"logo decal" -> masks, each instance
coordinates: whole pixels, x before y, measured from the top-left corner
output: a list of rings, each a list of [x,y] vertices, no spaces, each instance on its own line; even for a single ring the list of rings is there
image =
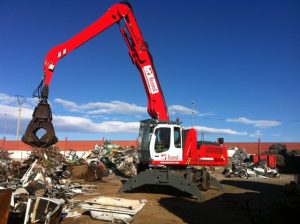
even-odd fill
[[[147,83],[148,89],[151,94],[154,94],[159,92],[157,82],[156,84],[156,80],[151,65],[148,65],[143,67],[144,76]]]

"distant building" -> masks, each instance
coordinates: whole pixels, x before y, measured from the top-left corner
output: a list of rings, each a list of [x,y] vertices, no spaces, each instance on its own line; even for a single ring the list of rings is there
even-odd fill
[[[103,140],[87,141],[83,141],[67,140],[67,139],[63,141],[57,141],[59,142],[53,146],[60,150],[62,154],[69,152],[70,150],[74,150],[80,153],[87,151],[93,150],[96,145],[102,146],[104,142]],[[27,145],[20,141],[13,141],[2,139],[0,139],[0,149],[5,150],[10,152],[12,158],[23,158],[27,157],[30,153],[32,147]],[[225,142],[224,146],[228,148],[235,147],[242,149],[245,149],[247,153],[252,154],[256,154],[261,153],[268,150],[271,145],[278,143],[278,142],[259,142],[261,143],[255,142]],[[129,146],[130,147],[137,147],[138,142],[134,140],[124,140],[120,141],[116,140],[117,141],[111,141],[112,144],[116,144],[125,147]],[[289,150],[300,149],[300,142],[280,142],[280,143],[285,145]]]
[[[104,140],[92,141],[70,141],[66,140],[64,141],[58,141],[53,147],[57,148],[62,154],[66,154],[71,150],[77,151],[78,155],[80,155],[95,148],[95,144],[100,146],[104,144]],[[0,139],[0,150],[3,150],[11,152],[10,157],[12,158],[19,159],[23,159],[27,158],[30,153],[32,149],[32,147],[28,145],[27,145],[21,141],[13,141],[2,139]],[[121,145],[119,146],[126,147],[135,147],[137,146],[137,142],[133,140],[124,141],[119,141],[115,140],[117,141],[111,141],[112,144]]]

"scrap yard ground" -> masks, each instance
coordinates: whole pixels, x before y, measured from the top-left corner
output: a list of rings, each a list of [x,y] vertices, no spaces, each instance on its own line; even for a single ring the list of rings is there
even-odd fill
[[[95,182],[97,189],[94,191],[100,195],[118,197],[130,199],[145,199],[148,201],[144,208],[137,214],[132,224],[157,223],[170,224],[189,223],[194,224],[199,223],[203,224],[210,223],[286,223],[296,216],[296,211],[299,211],[299,199],[296,203],[294,197],[287,197],[284,193],[288,187],[285,185],[294,180],[294,176],[289,174],[283,174],[278,178],[272,178],[264,179],[256,178],[248,179],[235,177],[233,178],[227,178],[220,174],[213,175],[223,184],[224,190],[218,190],[212,189],[203,193],[206,199],[204,202],[200,203],[196,200],[172,189],[156,189],[154,193],[147,193],[147,188],[142,189],[138,192],[118,194],[118,189],[122,186],[121,178],[117,176],[112,176],[104,177],[101,182]],[[75,223],[80,224],[95,223],[105,223],[98,220],[93,220],[88,213],[86,213],[76,218],[67,218],[62,221],[62,224],[68,224]],[[79,195],[74,199],[82,200],[94,197],[96,195]]]
[[[286,163],[284,167],[279,167],[278,172],[274,173],[264,160],[254,164],[249,160],[250,156],[243,150],[236,150],[230,158],[230,165],[225,169],[221,166],[207,169],[222,184],[223,189],[210,189],[203,193],[205,200],[200,202],[196,199],[169,187],[147,186],[134,191],[121,194],[118,192],[125,180],[135,175],[137,169],[133,166],[136,162],[137,154],[135,148],[124,148],[111,144],[106,144],[102,146],[96,146],[87,154],[78,156],[75,151],[71,151],[65,155],[55,148],[43,149],[35,148],[22,164],[9,158],[10,153],[0,149],[1,166],[0,173],[0,189],[10,189],[16,194],[13,198],[14,206],[10,207],[10,218],[8,224],[23,223],[22,218],[27,208],[28,198],[43,196],[47,198],[66,198],[62,216],[57,214],[53,217],[61,217],[61,224],[70,224],[105,223],[105,222],[91,219],[89,211],[80,211],[82,203],[97,196],[115,197],[130,199],[146,200],[147,202],[131,223],[135,224],[148,223],[173,223],[177,224],[182,223],[196,224],[217,223],[229,224],[240,223],[258,224],[263,223],[278,224],[289,223],[299,215],[300,209],[300,192],[299,188],[300,176],[295,177],[294,173],[299,171],[299,154],[286,153],[284,158]],[[44,209],[41,205],[40,209],[36,208],[31,214]],[[43,213],[49,213],[47,208]],[[77,217],[70,218],[65,215]],[[33,216],[29,216],[35,221]]]

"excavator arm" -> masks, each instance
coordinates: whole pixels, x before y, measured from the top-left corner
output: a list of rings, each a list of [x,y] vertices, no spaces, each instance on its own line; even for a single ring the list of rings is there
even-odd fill
[[[29,124],[22,139],[23,142],[35,147],[48,147],[56,143],[57,141],[52,123],[52,115],[50,107],[48,103],[49,87],[52,79],[53,73],[59,61],[74,50],[115,24],[119,24],[121,33],[129,50],[129,56],[138,69],[142,79],[148,99],[148,112],[151,118],[164,121],[168,121],[169,120],[167,108],[164,98],[153,63],[151,55],[148,49],[148,45],[144,40],[138,25],[133,14],[131,7],[128,3],[121,3],[113,6],[101,17],[91,25],[64,43],[55,47],[48,52],[44,62],[44,77],[40,86],[40,90],[38,95],[39,99],[39,103],[35,109],[33,114],[33,118]],[[44,129],[45,133],[41,138],[37,137],[37,133],[40,129]],[[122,19],[125,25],[122,28],[121,23]]]

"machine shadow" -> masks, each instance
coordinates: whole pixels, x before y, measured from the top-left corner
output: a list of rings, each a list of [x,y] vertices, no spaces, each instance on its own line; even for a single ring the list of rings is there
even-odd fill
[[[226,180],[221,183],[228,185],[254,191],[256,192],[234,193],[225,193],[207,200],[201,203],[189,198],[169,197],[161,198],[159,201],[160,205],[181,219],[184,223],[195,224],[199,223],[203,224],[220,223],[230,224],[237,223],[243,223],[258,224],[267,223],[282,224],[291,222],[297,218],[300,210],[300,198],[288,197],[284,194],[284,186],[280,186],[271,184],[247,181],[236,181]]]
[[[253,181],[249,180],[246,181],[240,180],[237,181],[235,180],[226,179],[221,181],[221,184],[227,185],[231,186],[245,189],[255,191],[264,195],[274,193],[283,193],[284,189],[284,187],[283,186],[267,183]]]
[[[176,197],[180,197],[193,198],[193,196],[188,193],[181,191],[171,186],[155,185],[143,185],[145,186],[138,187],[127,192],[125,193],[143,193],[158,194],[162,194]]]

